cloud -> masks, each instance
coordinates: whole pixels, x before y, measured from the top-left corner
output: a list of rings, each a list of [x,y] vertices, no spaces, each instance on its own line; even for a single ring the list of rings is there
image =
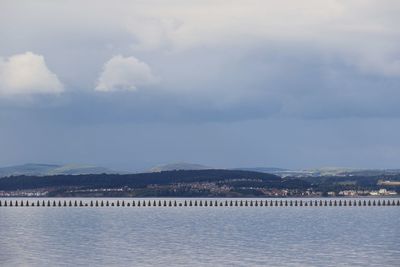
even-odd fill
[[[283,0],[278,2],[271,0],[239,1],[202,1],[184,5],[179,1],[172,1],[165,4],[158,2],[154,8],[137,8],[127,9],[122,13],[134,11],[135,15],[127,17],[123,22],[128,31],[135,36],[136,42],[133,47],[138,50],[168,50],[179,52],[199,47],[233,47],[248,48],[260,46],[272,43],[304,45],[323,52],[327,56],[334,56],[347,61],[349,65],[364,73],[385,76],[400,77],[399,48],[399,30],[397,26],[400,22],[397,15],[400,10],[400,2],[391,0],[370,0],[366,1],[350,0],[328,0],[324,1],[314,0],[299,1],[291,0]]]
[[[42,55],[38,55],[31,52],[25,52],[27,53],[14,55],[5,60],[0,57],[0,96],[30,95],[37,94],[57,94],[63,92],[63,87],[56,74],[50,71],[46,64],[44,57]]]
[[[121,90],[136,90],[139,86],[144,86],[155,83],[157,79],[153,74],[150,67],[145,63],[132,56],[130,57],[124,57],[120,55],[112,57],[109,61],[104,64],[103,71],[100,76],[95,90],[99,91],[106,92]]]

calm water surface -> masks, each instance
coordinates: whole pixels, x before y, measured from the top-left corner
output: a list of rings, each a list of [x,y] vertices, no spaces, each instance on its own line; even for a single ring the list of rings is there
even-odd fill
[[[87,208],[2,207],[0,211],[0,266],[350,266],[399,266],[400,258],[400,207],[193,207]]]

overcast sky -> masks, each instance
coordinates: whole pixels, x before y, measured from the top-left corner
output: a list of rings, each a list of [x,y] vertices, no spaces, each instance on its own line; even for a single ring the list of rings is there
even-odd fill
[[[364,168],[400,168],[400,0],[317,0],[167,1],[158,0],[128,1],[72,1],[30,1],[0,0],[0,166],[27,163],[85,163],[123,170],[142,170],[158,164],[174,162],[192,162],[218,167],[251,167],[255,166],[293,168],[336,166]]]

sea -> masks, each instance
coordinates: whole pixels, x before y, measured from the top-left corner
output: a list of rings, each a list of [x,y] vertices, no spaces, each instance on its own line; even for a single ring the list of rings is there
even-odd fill
[[[251,266],[400,266],[400,206],[335,206],[319,207],[311,206],[267,207],[263,206],[231,207],[221,206],[185,207],[181,206],[173,207],[126,207],[4,207],[0,208],[0,266]]]

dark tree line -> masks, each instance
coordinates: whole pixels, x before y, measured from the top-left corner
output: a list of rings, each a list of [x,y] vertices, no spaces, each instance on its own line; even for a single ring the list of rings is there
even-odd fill
[[[219,182],[227,180],[236,180],[240,179],[259,180],[266,185],[281,187],[286,183],[290,184],[297,183],[292,181],[283,181],[280,177],[270,174],[249,171],[229,170],[181,170],[177,171],[169,171],[153,173],[125,174],[127,175],[111,174],[66,175],[44,176],[13,176],[0,179],[0,190],[4,191],[25,190],[43,188],[79,187],[88,189],[105,188],[119,188],[124,187],[143,188],[149,185],[164,185],[180,183],[205,182]],[[307,182],[298,182],[302,185]]]

